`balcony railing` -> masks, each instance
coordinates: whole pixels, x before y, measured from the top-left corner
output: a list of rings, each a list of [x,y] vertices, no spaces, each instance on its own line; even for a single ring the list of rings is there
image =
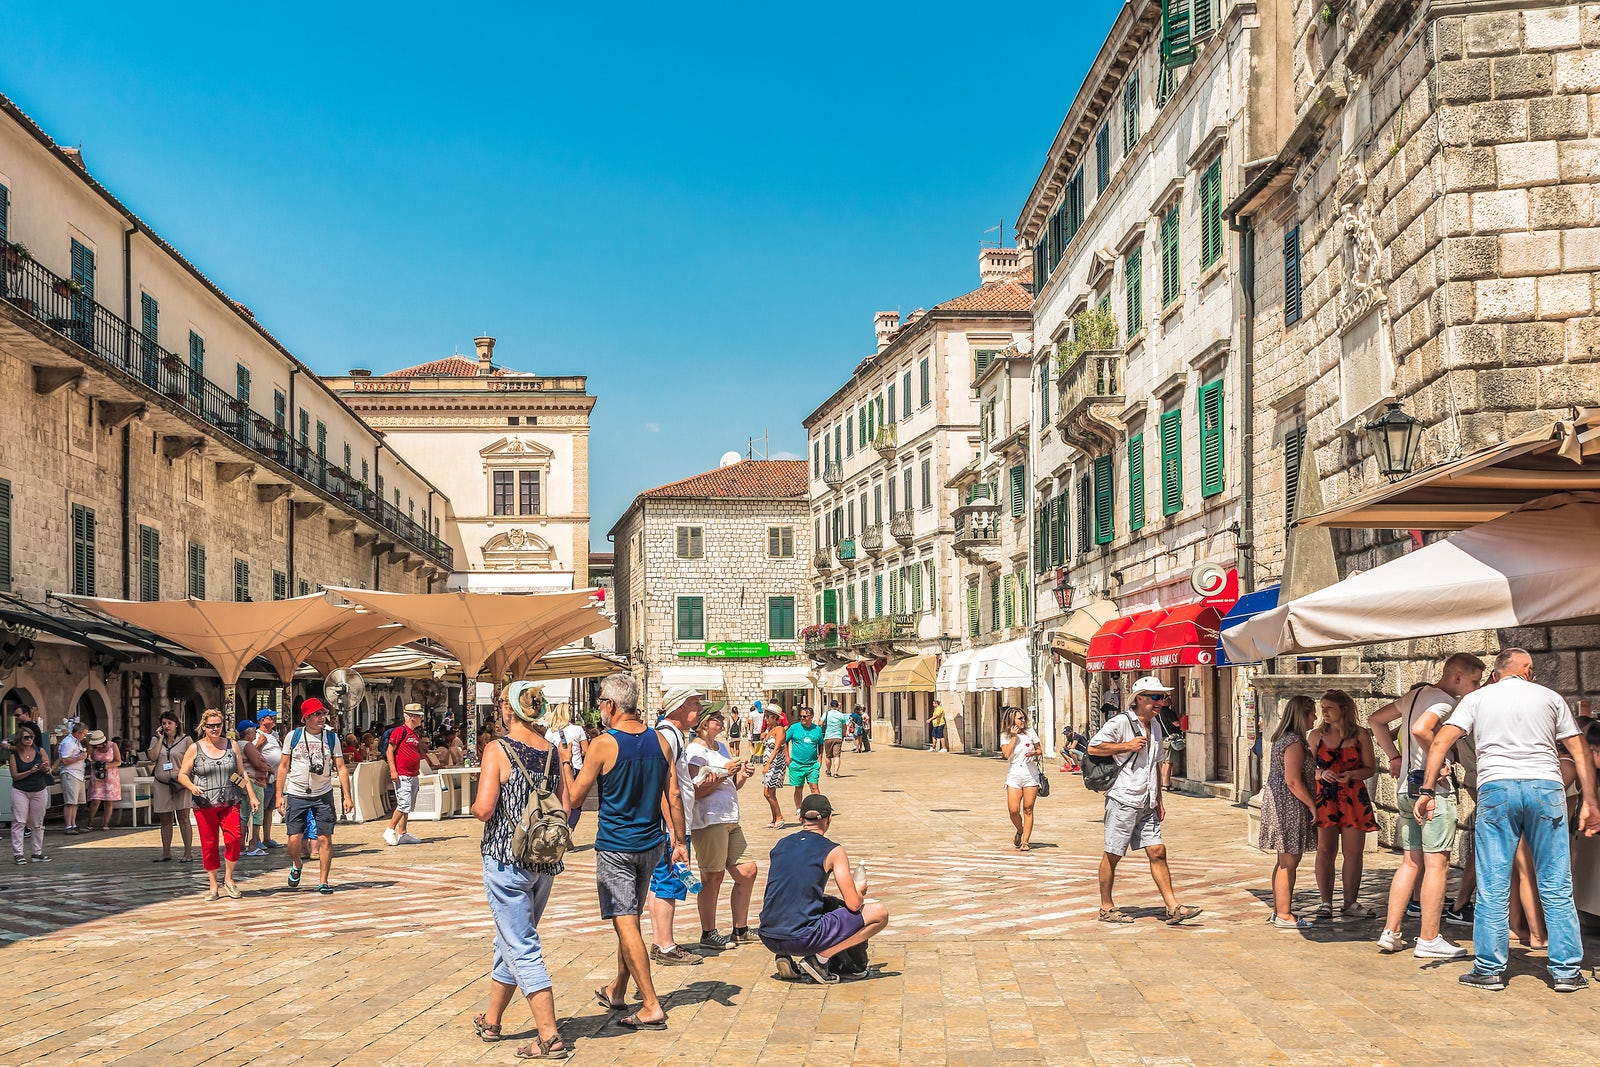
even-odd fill
[[[1123,398],[1123,355],[1119,352],[1088,351],[1083,353],[1059,378],[1060,415],[1063,420],[1071,419],[1083,405],[1094,403],[1120,403]]]
[[[827,547],[819,547],[814,550],[813,557],[814,569],[820,572],[825,572],[832,569],[835,562],[832,552]]]
[[[914,513],[910,508],[893,513],[890,520],[890,533],[900,545],[910,545],[915,537],[914,524]]]
[[[448,568],[453,570],[453,549],[420,525],[352,482],[348,474],[303,444],[290,443],[284,430],[250,406],[247,399],[228,394],[182,357],[164,349],[63,278],[31,259],[24,260],[7,249],[0,251],[0,297],[67,338],[85,352],[91,362],[132,377],[166,397],[168,401],[229,436],[288,473],[341,500]]]
[[[872,443],[874,448],[885,458],[892,456],[898,449],[898,442],[897,425],[889,424],[878,428]]]
[[[884,542],[883,529],[881,525],[873,525],[866,528],[861,534],[861,549],[871,556],[877,556],[882,550]]]
[[[856,559],[856,541],[854,537],[850,537],[840,541],[836,548],[837,558],[841,561],[851,561]]]
[[[913,617],[909,615],[890,615],[853,623],[849,629],[849,643],[856,646],[888,643],[898,640],[912,640],[917,636]]]
[[[843,647],[849,644],[851,636],[851,627],[827,623],[807,627],[802,631],[801,642],[805,651],[812,652]]]
[[[998,528],[993,511],[975,511],[956,514],[954,518],[954,541],[957,548],[965,544],[984,544],[997,542],[999,538]]]
[[[842,463],[836,460],[831,460],[824,464],[823,473],[823,481],[831,489],[837,490],[843,484],[844,478]]]

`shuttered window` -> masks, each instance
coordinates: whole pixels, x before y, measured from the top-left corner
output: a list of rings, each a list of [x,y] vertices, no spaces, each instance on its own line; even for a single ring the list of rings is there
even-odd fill
[[[1182,443],[1181,410],[1172,410],[1163,413],[1160,423],[1162,503],[1164,516],[1175,514],[1182,509]]]
[[[856,607],[856,587],[854,583],[850,583],[846,588],[846,593],[847,621],[855,621],[858,617]]]
[[[138,528],[138,577],[139,599],[143,601],[156,601],[161,599],[160,590],[160,539],[159,530],[141,524]]]
[[[776,596],[768,598],[768,640],[779,641],[794,640],[796,631],[795,618],[795,598],[791,596]]]
[[[1223,254],[1222,207],[1221,186],[1221,161],[1220,157],[1210,164],[1202,175],[1200,185],[1201,229],[1201,266],[1204,270],[1217,262]]]
[[[980,631],[979,588],[974,581],[967,586],[967,601],[968,631],[969,636],[976,636]]]
[[[1077,491],[1077,522],[1078,530],[1077,547],[1080,554],[1088,552],[1093,542],[1093,485],[1091,475],[1085,472],[1078,480]]]
[[[975,352],[974,359],[974,379],[983,375],[992,364],[997,353],[995,350],[982,349]]]
[[[1163,0],[1161,53],[1163,69],[1169,70],[1193,63],[1196,57],[1193,39],[1191,5],[1195,3],[1205,3],[1207,0]]]
[[[1213,7],[1215,0],[1190,0],[1192,11],[1192,37],[1197,40],[1211,33],[1215,28],[1215,24]]]
[[[1024,466],[1019,465],[1009,468],[1010,499],[1011,515],[1015,517],[1021,517],[1025,512],[1026,507],[1025,486],[1026,471]]]
[[[1095,139],[1097,193],[1103,193],[1108,186],[1111,170],[1111,141],[1108,121],[1100,127]]]
[[[1071,553],[1072,545],[1068,494],[1064,490],[1056,499],[1056,511],[1054,527],[1054,542],[1053,551],[1056,566],[1066,564]],[[1088,544],[1086,537],[1079,542],[1080,549]]]
[[[239,602],[248,602],[252,599],[250,593],[249,563],[241,559],[234,559],[234,601]]]
[[[1138,531],[1145,523],[1144,445],[1142,433],[1131,436],[1128,443],[1129,513],[1129,526],[1131,531]]]
[[[676,601],[676,639],[701,641],[705,640],[704,598],[696,596],[679,596]]]
[[[153,386],[156,382],[159,336],[159,304],[149,293],[141,293],[141,325],[139,341],[144,382]]]
[[[883,419],[886,424],[894,424],[898,417],[898,409],[896,401],[896,393],[897,387],[896,383],[890,382],[887,387],[886,394],[887,401],[883,414]]]
[[[698,559],[703,557],[703,528],[698,526],[677,526],[676,531],[676,554],[679,559]]]
[[[880,573],[873,576],[873,617],[882,617],[884,613],[884,575]]]
[[[929,358],[924,358],[919,362],[920,392],[920,406],[925,407],[931,403],[931,367]]]
[[[932,507],[933,496],[932,464],[931,459],[924,459],[921,464],[921,508],[925,510]]]
[[[187,390],[191,397],[198,398],[202,392],[202,383],[204,379],[204,339],[194,331],[190,331],[189,338],[189,370],[187,386]]]
[[[1136,73],[1130,75],[1124,88],[1123,99],[1123,154],[1128,154],[1138,141],[1140,133],[1139,96],[1139,78]]]
[[[1170,306],[1181,296],[1180,251],[1179,229],[1180,225],[1180,205],[1174,204],[1163,217],[1160,225],[1162,301],[1163,308]]]
[[[790,526],[773,526],[768,528],[768,542],[767,555],[772,558],[791,558],[795,555],[794,544],[794,528]]]
[[[1286,232],[1284,240],[1284,321],[1286,326],[1298,322],[1302,317],[1302,293],[1300,227],[1296,226]]]
[[[1303,426],[1290,430],[1285,434],[1283,447],[1285,490],[1285,500],[1284,521],[1286,529],[1297,517],[1297,506],[1298,492],[1302,469],[1306,431]]]
[[[828,589],[823,591],[821,603],[822,617],[821,621],[829,623],[835,623],[839,622],[838,613],[838,589]]]
[[[72,590],[75,595],[86,596],[96,595],[96,518],[94,510],[74,503],[71,509],[71,539]]]
[[[999,630],[1001,623],[1001,580],[998,575],[990,579],[989,597],[990,605],[989,609],[990,631]]]
[[[0,479],[0,590],[8,591],[12,590],[12,561],[11,482]],[[0,194],[3,194],[3,187],[0,187]],[[1,222],[4,214],[0,214]],[[1,237],[4,229],[0,229]],[[1,204],[4,197],[0,197]]]
[[[1016,623],[1015,616],[1015,597],[1013,577],[1007,573],[1002,580],[1002,593],[1003,625],[1007,628],[1013,627]]]
[[[1114,537],[1114,467],[1112,455],[1096,457],[1093,463],[1094,485],[1094,540],[1097,545],[1110,543]]]
[[[923,595],[922,566],[913,563],[910,568],[911,592],[911,612],[920,612],[923,608]]]
[[[80,290],[71,297],[71,335],[76,342],[86,348],[94,348],[95,255],[91,249],[75,239],[71,241],[70,264],[72,280],[77,283]]]
[[[5,186],[0,184],[0,240],[8,240],[9,224],[9,189]]]
[[[1223,382],[1219,380],[1200,387],[1198,396],[1201,480],[1202,497],[1220,494],[1225,486],[1223,443]]]
[[[204,546],[196,543],[189,543],[188,548],[188,596],[197,599],[206,599],[206,554]]]
[[[1125,263],[1125,307],[1127,326],[1127,336],[1131,338],[1138,334],[1143,328],[1142,259],[1142,248],[1135,248],[1128,253]]]
[[[288,598],[288,579],[284,572],[272,570],[272,600],[284,600]]]
[[[902,417],[909,419],[912,414],[912,373],[908,370],[903,374],[902,385]]]

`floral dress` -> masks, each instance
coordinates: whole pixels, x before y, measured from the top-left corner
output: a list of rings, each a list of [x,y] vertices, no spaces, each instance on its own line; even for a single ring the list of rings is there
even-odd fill
[[[93,750],[90,758],[94,765],[89,778],[89,799],[101,801],[120,801],[122,797],[119,769],[122,757],[115,744],[109,744],[101,748]]]
[[[1364,781],[1333,783],[1318,780],[1314,783],[1316,803],[1316,823],[1320,827],[1358,828],[1371,833],[1377,829],[1372,803]],[[1331,770],[1341,773],[1360,769],[1363,765],[1360,744],[1355,738],[1349,738],[1336,749],[1330,749],[1324,740],[1319,739],[1314,762],[1318,771]]]
[[[1258,847],[1264,850],[1299,856],[1316,848],[1312,813],[1290,789],[1287,783],[1284,756],[1291,746],[1304,743],[1304,739],[1291,729],[1276,741],[1271,748],[1268,778],[1261,799]]]

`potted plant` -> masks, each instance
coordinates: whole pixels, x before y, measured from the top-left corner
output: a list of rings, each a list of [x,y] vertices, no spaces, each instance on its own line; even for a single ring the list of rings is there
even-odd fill
[[[32,257],[25,245],[20,242],[7,242],[0,239],[0,262],[6,271],[11,272],[19,271],[26,262],[30,261]]]
[[[21,310],[30,314],[34,312],[34,303],[32,299],[24,296],[13,296],[8,298],[8,301]]]
[[[248,405],[245,400],[238,398],[233,398],[228,401],[228,408],[236,415],[241,415],[248,409]]]
[[[1078,312],[1073,318],[1072,339],[1058,347],[1056,374],[1063,373],[1075,364],[1085,351],[1111,351],[1118,348],[1118,327],[1114,316],[1109,309],[1093,308]]]
[[[167,353],[162,356],[161,363],[170,372],[179,373],[184,369],[184,365],[181,359],[173,353]]]
[[[59,296],[65,299],[69,299],[75,296],[81,296],[84,292],[84,287],[78,280],[61,278],[54,281],[51,286],[52,290]]]

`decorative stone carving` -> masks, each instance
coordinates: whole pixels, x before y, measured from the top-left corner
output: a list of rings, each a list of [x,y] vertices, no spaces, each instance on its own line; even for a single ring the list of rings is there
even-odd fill
[[[1340,294],[1339,323],[1342,330],[1347,330],[1386,301],[1386,293],[1381,274],[1380,251],[1371,210],[1367,198],[1368,183],[1358,157],[1350,162],[1351,172],[1346,191],[1341,200],[1340,217],[1343,281]]]

